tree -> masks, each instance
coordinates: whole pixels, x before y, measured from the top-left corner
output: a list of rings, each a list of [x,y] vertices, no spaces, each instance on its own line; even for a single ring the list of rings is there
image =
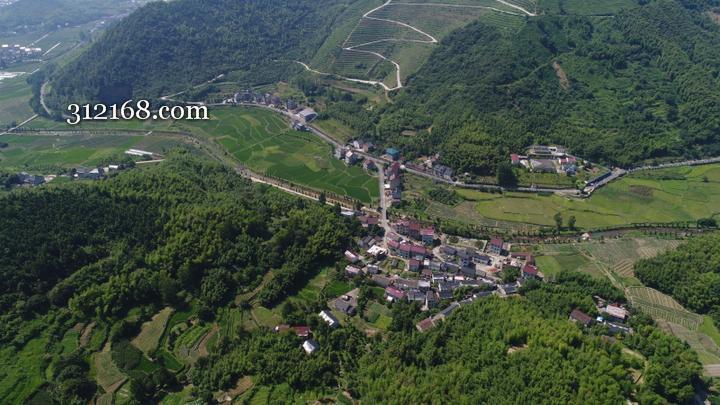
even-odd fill
[[[514,172],[511,164],[507,162],[503,162],[498,165],[496,173],[497,179],[498,184],[504,187],[513,187],[517,186],[517,178]]]
[[[563,217],[561,213],[559,212],[553,216],[556,226],[556,230],[558,231],[562,230],[563,221]]]
[[[576,226],[576,217],[574,216],[570,216],[568,220],[568,228],[571,230],[575,230]]]
[[[324,205],[325,205],[327,200],[326,198],[326,194],[323,192],[321,192],[318,198],[318,200],[319,204]]]

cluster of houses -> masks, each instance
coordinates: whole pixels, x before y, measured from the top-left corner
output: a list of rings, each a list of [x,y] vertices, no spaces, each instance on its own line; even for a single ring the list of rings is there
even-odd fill
[[[273,329],[277,333],[294,333],[299,337],[303,339],[303,342],[301,346],[307,354],[312,354],[320,349],[320,345],[312,336],[312,331],[310,327],[306,326],[292,326],[285,324],[280,324]],[[322,320],[332,328],[340,327],[340,321],[328,310],[322,310],[318,315],[321,320]]]
[[[528,280],[543,278],[531,253],[508,252],[508,246],[501,238],[493,238],[481,249],[438,244],[439,239],[434,228],[410,219],[401,219],[392,223],[394,231],[385,236],[385,246],[381,237],[365,237],[360,242],[360,247],[365,251],[364,255],[346,250],[345,257],[349,263],[344,270],[349,277],[367,277],[375,284],[385,289],[385,299],[389,302],[405,301],[417,302],[423,311],[431,310],[446,302],[446,307],[433,316],[422,321],[416,327],[423,332],[460,306],[479,298],[491,295],[507,296],[517,294],[521,285]],[[356,298],[350,293],[335,300],[334,305],[335,309],[350,316],[355,314],[357,307]],[[383,260],[389,260],[392,268],[401,262],[406,264],[402,276],[385,272],[381,267]],[[521,275],[515,282],[502,283],[501,272],[515,267]],[[377,226],[377,218],[362,215],[360,222],[366,227]]]
[[[395,161],[385,168],[385,181],[383,191],[385,195],[386,201],[389,201],[391,205],[399,205],[402,201],[403,179],[402,167],[398,161]]]
[[[22,172],[17,175],[17,184],[20,186],[27,186],[31,187],[38,186],[44,184],[46,180],[44,176],[29,174],[26,172]]]
[[[378,170],[378,167],[372,159],[366,159],[358,152],[369,153],[375,150],[375,145],[371,142],[357,139],[350,142],[347,145],[335,148],[334,155],[335,158],[344,161],[346,165],[351,166],[361,161],[364,169],[367,171],[374,171]]]
[[[454,175],[454,170],[447,166],[440,164],[440,154],[436,154],[424,159],[423,160],[423,167],[412,167],[417,170],[429,172],[436,176],[449,180],[452,180]],[[409,168],[413,165],[408,164]]]
[[[590,327],[596,324],[603,325],[608,328],[609,332],[614,335],[619,334],[629,334],[634,331],[627,325],[630,315],[628,310],[623,305],[616,303],[609,303],[601,297],[595,295],[594,299],[596,306],[596,310],[599,315],[595,318],[577,308],[571,312],[569,319],[584,327]]]
[[[16,44],[12,45],[8,44],[0,44],[0,67],[22,62],[39,61],[42,54],[42,49],[35,47],[27,47]]]
[[[560,146],[534,145],[527,149],[525,155],[514,154],[510,154],[511,164],[515,166],[521,166],[533,172],[540,173],[553,173],[564,174],[573,176],[577,174],[578,168],[578,159],[574,156],[570,155],[564,147]]]
[[[233,98],[226,100],[226,103],[241,104],[255,104],[264,105],[269,107],[288,111],[291,115],[293,128],[299,131],[303,131],[307,130],[307,124],[316,118],[318,114],[311,108],[301,106],[294,100],[290,99],[284,100],[277,95],[268,93],[261,93],[250,90],[245,91],[234,94]]]

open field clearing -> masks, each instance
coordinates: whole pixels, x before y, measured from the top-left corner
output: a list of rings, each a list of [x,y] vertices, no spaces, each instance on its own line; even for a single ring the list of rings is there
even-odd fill
[[[564,218],[577,217],[577,226],[581,228],[591,228],[626,225],[631,223],[691,221],[720,214],[720,165],[713,165],[686,167],[643,172],[622,178],[597,191],[589,199],[572,199],[554,195],[545,195],[510,192],[499,194],[486,193],[473,190],[457,189],[458,193],[467,200],[474,202],[478,212],[482,217],[493,220],[548,226],[552,226],[554,213],[561,212]]]
[[[151,320],[142,324],[141,332],[130,342],[136,347],[142,351],[146,356],[150,356],[157,348],[161,338],[165,330],[168,321],[173,312],[172,307],[166,307],[157,314],[153,316]]]
[[[275,113],[255,108],[220,109],[211,111],[211,120],[182,124],[195,134],[206,137],[220,144],[236,159],[253,170],[319,190],[324,190],[344,195],[365,202],[370,202],[378,198],[378,189],[377,180],[369,175],[359,165],[348,167],[342,162],[332,157],[331,147],[311,134],[291,129],[288,123]]]

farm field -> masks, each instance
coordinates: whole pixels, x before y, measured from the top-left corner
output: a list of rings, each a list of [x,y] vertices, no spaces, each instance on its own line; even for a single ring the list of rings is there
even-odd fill
[[[34,171],[97,165],[103,161],[121,155],[129,148],[148,150],[152,152],[161,153],[185,143],[181,138],[162,135],[137,136],[117,135],[65,135],[61,136],[39,135],[20,135],[10,134],[0,136],[0,141],[10,145],[6,148],[0,149],[0,168],[19,171],[24,170]]]
[[[536,260],[540,269],[546,276],[553,278],[563,271],[578,271],[602,278],[611,275],[617,283],[627,286],[636,285],[640,283],[634,276],[633,265],[638,259],[653,257],[667,250],[677,247],[682,241],[647,237],[623,237],[625,238],[570,244],[547,244],[539,245],[535,248]]]
[[[220,144],[234,157],[249,168],[262,173],[316,189],[338,193],[368,203],[377,199],[379,191],[376,178],[370,176],[359,166],[348,167],[342,162],[332,157],[331,147],[323,141],[308,133],[292,130],[282,118],[273,112],[255,108],[217,109],[211,111],[211,120],[199,122],[183,123],[182,126],[197,135],[206,137]]]
[[[142,324],[141,332],[130,342],[136,347],[143,352],[146,356],[150,356],[158,347],[161,338],[165,330],[168,321],[173,312],[173,308],[167,307],[162,310],[157,314],[153,316],[151,320]]]
[[[345,13],[330,37],[321,48],[310,63],[314,68],[327,73],[355,79],[379,81],[392,90],[401,87],[407,78],[414,73],[427,61],[438,41],[453,31],[479,19],[498,27],[511,30],[518,29],[522,24],[524,12],[516,7],[493,0],[457,0],[429,1],[425,0],[416,2],[389,2],[384,6],[378,1],[363,2]],[[534,0],[510,0],[519,7],[529,7],[530,12],[535,9]],[[389,61],[395,61],[400,67],[400,84],[397,79],[397,67]],[[366,17],[362,15],[372,10]]]
[[[676,168],[642,172],[622,178],[597,191],[588,199],[572,199],[554,195],[545,195],[511,192],[500,194],[494,194],[471,190],[458,189],[457,192],[468,201],[473,202],[480,216],[492,220],[547,226],[553,226],[553,216],[559,211],[565,219],[575,215],[577,219],[577,226],[586,229],[624,225],[633,223],[691,221],[720,214],[720,164],[712,165]]]

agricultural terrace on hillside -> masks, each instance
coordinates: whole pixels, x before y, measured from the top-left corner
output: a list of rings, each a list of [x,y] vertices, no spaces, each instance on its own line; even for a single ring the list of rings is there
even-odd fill
[[[383,4],[368,1],[362,15],[359,10],[353,10],[338,30],[349,34],[340,42],[340,38],[330,38],[313,61],[313,66],[328,74],[334,74],[350,79],[363,80],[370,84],[379,84],[387,90],[402,88],[404,80],[418,69],[429,57],[435,45],[449,33],[479,19],[498,27],[514,30],[519,28],[525,16],[534,15],[535,2],[531,0],[447,0],[441,1],[423,0],[410,2],[390,0]],[[356,23],[348,33],[349,20],[355,17]]]
[[[549,195],[517,192],[491,193],[464,189],[454,189],[460,198],[456,204],[450,205],[428,200],[429,208],[422,210],[434,218],[443,218],[447,220],[462,220],[477,224],[520,229],[555,225],[553,217],[558,211],[566,221],[571,215],[577,218],[576,226],[585,229],[627,225],[634,223],[664,223],[690,221],[720,215],[720,164],[637,172],[619,179],[596,191],[588,199],[568,198],[553,194]],[[406,195],[424,196],[423,182],[406,175],[408,189]]]
[[[634,277],[633,266],[636,261],[643,258],[650,258],[680,245],[681,241],[672,239],[662,239],[647,237],[626,237],[617,239],[596,240],[584,243],[568,244],[546,244],[540,245],[535,248],[537,263],[547,278],[552,279],[562,271],[578,271],[602,278],[610,277],[615,281],[625,286],[642,284]]]
[[[369,175],[360,167],[348,167],[340,161],[332,158],[330,146],[311,134],[294,130],[277,113],[257,108],[244,108],[240,109],[216,109],[211,111],[211,120],[181,123],[196,135],[204,136],[220,144],[236,159],[251,169],[268,175],[284,179],[294,183],[347,196],[368,203],[378,198],[379,191],[377,180]]]
[[[689,311],[671,297],[656,290],[645,286],[634,276],[633,267],[636,261],[642,258],[653,257],[667,250],[677,248],[682,241],[647,237],[627,237],[618,239],[595,240],[587,242],[570,244],[544,244],[535,246],[536,262],[543,272],[547,279],[553,279],[562,271],[576,271],[600,278],[607,278],[619,288],[624,288],[626,296],[633,307],[652,317],[665,330],[690,344],[699,355],[702,362],[706,364],[720,363],[720,333],[710,319]]]

